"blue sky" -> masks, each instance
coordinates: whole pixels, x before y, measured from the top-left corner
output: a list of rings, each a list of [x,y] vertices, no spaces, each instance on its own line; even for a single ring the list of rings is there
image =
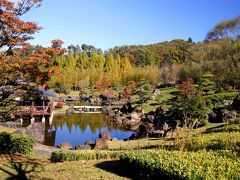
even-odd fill
[[[195,41],[202,41],[205,37],[206,33],[217,23],[225,19],[233,18],[240,14],[240,0],[66,0],[44,0],[41,7],[33,10],[24,16],[24,20],[33,21],[37,23],[44,28],[39,33],[34,36],[33,44],[39,44],[45,46],[49,46],[52,39],[60,39],[64,41],[66,46],[71,44],[75,45],[84,43],[93,45],[104,50],[116,46],[134,44],[147,44],[156,43],[164,41],[169,41],[173,39],[188,39],[189,36]]]

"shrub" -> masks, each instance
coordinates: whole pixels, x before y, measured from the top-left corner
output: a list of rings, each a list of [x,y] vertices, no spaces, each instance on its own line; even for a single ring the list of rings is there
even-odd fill
[[[115,152],[109,151],[102,151],[86,150],[76,151],[72,151],[68,150],[70,151],[57,151],[52,153],[50,159],[53,162],[59,162],[70,161],[87,160],[105,159],[115,159],[120,156],[119,155],[120,153],[116,151]]]
[[[14,153],[28,154],[29,153],[32,151],[34,143],[35,143],[35,140],[33,138],[26,135],[24,135],[12,134],[11,136],[11,140],[10,151]]]
[[[56,108],[57,107],[58,108],[62,108],[64,104],[62,103],[64,102],[57,102]]]
[[[223,100],[233,100],[235,96],[236,97],[239,93],[240,92],[221,92],[223,93],[219,93],[211,95],[205,96],[205,98],[208,104],[213,104],[213,105],[217,103],[223,102]]]
[[[188,140],[184,145],[184,149],[190,151],[197,151],[205,149],[206,150],[229,150],[237,152],[240,152],[240,132],[234,132],[230,133],[226,132],[220,132],[222,133],[217,133],[204,135],[200,136],[194,137],[193,138]]]
[[[220,157],[212,152],[200,151],[202,152],[191,152],[175,151],[153,150],[146,150],[138,152],[127,152],[120,156],[121,161],[127,169],[139,176],[140,174],[140,179],[144,178],[151,179],[214,179],[239,179],[240,175],[240,168],[239,170],[240,162],[240,158],[234,159],[224,157]]]
[[[0,135],[0,152],[5,152],[9,151],[11,142],[11,137],[9,133],[5,132],[1,132]]]
[[[33,148],[34,143],[35,143],[34,139],[26,135],[12,134],[6,132],[2,132],[1,134],[0,132],[0,151],[6,153],[14,153],[27,154],[31,152]]]

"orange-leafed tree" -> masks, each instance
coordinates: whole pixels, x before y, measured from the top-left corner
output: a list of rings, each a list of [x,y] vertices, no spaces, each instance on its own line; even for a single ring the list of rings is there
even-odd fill
[[[125,87],[124,85],[122,92],[120,94],[120,100],[125,103],[131,96],[136,89],[136,83],[133,81],[129,81]]]
[[[22,94],[34,91],[38,85],[43,84],[48,80],[53,70],[50,66],[49,60],[54,56],[65,52],[60,48],[63,42],[55,44],[58,46],[53,46],[49,48],[35,48],[26,42],[34,37],[31,36],[42,28],[33,22],[22,21],[21,17],[35,7],[39,7],[41,3],[41,0],[22,0],[16,1],[4,0],[0,0],[0,70],[0,120],[6,120],[10,117],[12,112],[16,108],[13,102],[14,96],[17,92]]]
[[[111,99],[114,98],[115,94],[114,93],[111,89],[110,81],[108,76],[106,75],[104,75],[102,82],[98,81],[95,82],[94,88],[98,90],[100,93],[102,95],[106,97]]]

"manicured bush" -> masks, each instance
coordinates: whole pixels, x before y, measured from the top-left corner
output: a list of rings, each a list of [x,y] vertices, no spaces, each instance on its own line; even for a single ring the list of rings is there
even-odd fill
[[[161,150],[145,150],[137,152],[135,151],[125,153],[119,157],[120,159],[126,169],[133,173],[141,179],[179,179],[239,179],[240,175],[240,159],[238,158],[235,159],[219,156],[212,152],[201,151],[197,152],[170,151]]]
[[[222,133],[217,133],[211,134],[201,135],[188,140],[184,143],[181,144],[183,145],[185,150],[192,151],[198,151],[203,149],[208,150],[229,150],[240,153],[240,132],[234,132],[230,133],[226,132],[220,132]]]
[[[74,151],[68,150],[70,151],[57,151],[52,153],[50,159],[53,162],[59,162],[70,161],[87,160],[105,159],[115,159],[120,156],[119,155],[120,153],[116,151],[102,151],[86,150]]]
[[[35,140],[33,138],[26,135],[12,134],[11,137],[10,151],[14,153],[28,154],[29,153],[33,150],[33,146],[35,142]]]
[[[222,92],[224,93],[219,93],[211,95],[205,96],[205,98],[208,104],[210,103],[215,104],[221,102],[223,102],[223,100],[233,100],[235,96],[236,97],[239,93],[240,92],[229,92],[231,93],[227,92]]]
[[[1,134],[0,132],[0,151],[4,153],[14,153],[27,154],[31,152],[33,148],[34,143],[35,143],[34,139],[26,135],[12,134],[6,132],[2,132]]]
[[[64,104],[63,102],[57,102],[56,108],[62,108]]]

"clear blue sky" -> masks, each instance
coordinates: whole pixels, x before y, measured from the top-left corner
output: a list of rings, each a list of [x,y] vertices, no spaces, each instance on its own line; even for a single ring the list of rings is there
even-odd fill
[[[43,0],[43,5],[39,8],[33,10],[23,17],[26,20],[34,21],[44,28],[36,35],[32,43],[46,46],[50,45],[51,39],[61,39],[65,42],[65,46],[87,43],[104,50],[116,46],[134,44],[148,44],[177,39],[188,39],[189,36],[195,41],[202,41],[205,37],[206,33],[217,23],[225,19],[233,18],[240,14],[240,0]]]

